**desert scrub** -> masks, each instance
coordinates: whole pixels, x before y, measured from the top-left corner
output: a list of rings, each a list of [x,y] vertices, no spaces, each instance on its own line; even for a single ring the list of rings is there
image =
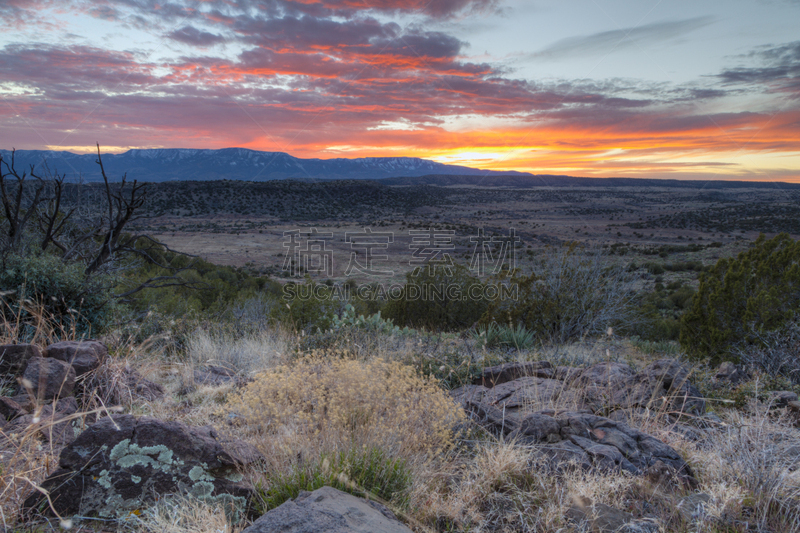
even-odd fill
[[[363,361],[345,357],[324,357],[311,353],[293,363],[260,373],[231,402],[231,407],[249,423],[267,434],[291,432],[309,439],[330,440],[357,445],[381,445],[402,454],[434,453],[450,447],[453,442],[453,427],[464,419],[464,413],[437,384],[434,379],[419,375],[413,368],[395,361],[376,359]]]
[[[279,506],[288,500],[296,498],[302,491],[313,491],[328,485],[360,497],[366,496],[371,499],[377,498],[390,503],[395,507],[405,508],[408,504],[409,491],[412,484],[412,476],[405,460],[389,457],[381,448],[371,447],[369,448],[356,448],[324,456],[314,463],[303,465],[297,465],[287,473],[278,472],[269,474],[257,487],[259,496],[257,502],[261,512],[266,512]]]

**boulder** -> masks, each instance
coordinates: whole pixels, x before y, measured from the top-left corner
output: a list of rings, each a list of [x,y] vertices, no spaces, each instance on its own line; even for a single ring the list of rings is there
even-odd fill
[[[10,421],[28,413],[22,406],[13,399],[8,397],[0,397],[0,417],[4,420]]]
[[[22,376],[23,382],[19,389],[19,393],[29,392],[38,402],[45,402],[72,395],[75,385],[76,374],[73,366],[68,363],[52,358],[37,357],[30,359]]]
[[[4,373],[14,375],[20,374],[26,367],[31,358],[42,356],[40,349],[36,345],[30,344],[9,344],[5,345],[0,345],[0,373]]]
[[[261,456],[244,442],[228,449],[211,427],[191,427],[179,422],[169,422],[147,417],[137,418],[131,415],[116,415],[102,419],[85,430],[61,452],[58,469],[40,485],[49,492],[55,511],[62,516],[82,515],[115,518],[126,516],[153,502],[161,494],[178,493],[221,504],[238,519],[247,511],[253,488],[242,481],[239,468]],[[25,517],[41,514],[49,515],[53,512],[40,492],[35,491],[25,500],[22,510]]]
[[[23,415],[10,422],[5,430],[7,435],[20,434],[24,432],[32,433],[55,447],[65,446],[74,440],[81,424],[79,417],[72,416],[78,412],[77,400],[73,397],[67,397],[59,400],[53,404],[42,406],[32,413]]]
[[[268,512],[241,533],[411,533],[410,529],[403,524],[385,507],[375,502],[358,498],[330,487],[323,487],[312,492],[302,492],[296,499],[287,501],[280,506]]]
[[[695,481],[691,469],[674,449],[657,439],[620,422],[585,412],[546,410],[530,414],[521,420],[505,417],[502,411],[493,406],[483,403],[470,402],[467,406],[470,414],[482,425],[489,430],[525,445],[535,445],[535,449],[549,459],[552,466],[557,469],[572,463],[586,470],[595,469],[606,471],[626,471],[637,475],[646,473],[648,469],[660,462],[672,468],[688,485],[694,485]]]
[[[74,367],[77,376],[81,376],[99,367],[101,363],[108,355],[108,350],[106,346],[98,341],[89,340],[87,341],[62,341],[48,346],[45,350],[44,356],[66,362],[70,364]]]

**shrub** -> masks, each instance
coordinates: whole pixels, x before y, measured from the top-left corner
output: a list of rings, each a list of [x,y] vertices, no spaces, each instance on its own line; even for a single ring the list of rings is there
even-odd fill
[[[529,276],[517,272],[511,277],[500,282],[518,286],[517,298],[493,299],[481,321],[484,325],[493,322],[523,326],[540,340],[553,343],[560,343],[606,332],[608,327],[622,325],[629,327],[636,321],[634,314],[635,295],[630,286],[631,274],[621,265],[608,264],[603,253],[584,250],[573,245],[554,250],[542,257]]]
[[[366,496],[371,499],[377,497],[405,508],[408,501],[408,494],[412,481],[412,476],[404,460],[390,457],[378,447],[365,448],[355,448],[323,457],[310,465],[294,467],[289,473],[274,473],[266,479],[266,488],[259,487],[260,505],[262,513],[279,506],[290,499],[294,499],[303,491],[313,491],[328,485],[357,496]]]
[[[724,360],[736,360],[735,346],[759,344],[759,335],[779,329],[795,316],[800,308],[800,242],[796,242],[785,233],[768,240],[762,235],[755,242],[751,249],[738,255],[736,259],[721,259],[707,272],[701,275],[699,287],[692,300],[691,309],[684,314],[681,324],[680,343],[689,355],[697,358],[708,357],[714,364]]]
[[[735,346],[733,352],[739,361],[751,367],[759,368],[773,377],[782,376],[789,379],[794,384],[800,384],[800,323],[796,320],[777,330],[767,332],[758,336],[758,345]]]
[[[452,275],[447,275],[446,269],[440,267],[431,272],[425,268],[416,273],[407,273],[407,283],[400,298],[393,299],[386,304],[384,316],[400,325],[447,331],[464,329],[471,326],[480,319],[487,306],[487,302],[483,295],[483,283],[477,278],[470,275],[466,267],[458,264],[450,268]]]
[[[335,442],[377,445],[400,452],[435,452],[452,444],[453,426],[463,418],[463,412],[436,383],[434,379],[422,377],[410,367],[396,362],[377,359],[362,361],[346,358],[323,358],[312,354],[298,360],[292,365],[283,366],[258,374],[233,401],[233,407],[253,425],[272,432],[290,428],[313,439],[330,439]]]
[[[101,280],[96,278],[89,280],[84,276],[82,264],[66,263],[56,256],[42,253],[28,256],[12,255],[6,258],[5,267],[0,270],[0,287],[4,292],[5,305],[3,311],[6,320],[34,320],[31,310],[35,308],[43,312],[58,330],[71,332],[75,336],[88,336],[107,326],[111,321],[115,305],[99,284]],[[19,332],[19,341],[30,340],[30,332],[24,329]]]
[[[515,327],[511,325],[499,325],[495,323],[491,323],[487,325],[481,325],[471,332],[473,339],[477,341],[481,346],[491,348],[500,346],[520,350],[530,349],[534,346],[536,339],[534,334],[526,329],[521,323]]]

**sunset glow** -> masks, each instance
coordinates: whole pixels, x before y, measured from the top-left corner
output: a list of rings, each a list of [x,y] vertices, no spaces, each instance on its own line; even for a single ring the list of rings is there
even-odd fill
[[[0,3],[0,13],[7,29],[0,38],[0,148],[90,151],[98,141],[110,152],[135,148],[220,148],[236,146],[309,158],[411,156],[480,168],[583,176],[800,181],[800,45],[796,31],[800,1],[636,2],[630,0],[547,2],[475,0],[269,0],[100,0],[94,1],[12,0]]]

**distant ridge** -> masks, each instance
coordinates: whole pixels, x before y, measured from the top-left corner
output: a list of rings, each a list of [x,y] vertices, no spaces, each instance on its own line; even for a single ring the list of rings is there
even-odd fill
[[[504,173],[500,175],[471,175],[437,174],[422,176],[412,176],[388,178],[379,181],[383,184],[393,186],[408,186],[423,185],[445,187],[463,186],[482,187],[530,188],[537,187],[643,187],[723,189],[740,188],[765,188],[800,189],[800,183],[719,180],[689,180],[634,178],[599,178],[575,177],[564,175],[510,175]]]
[[[282,152],[264,152],[240,148],[228,148],[215,150],[170,148],[166,149],[133,149],[121,154],[102,154],[103,161],[108,179],[117,180],[126,172],[129,178],[147,182],[232,180],[253,181],[269,181],[279,179],[307,179],[326,180],[349,179],[380,179],[397,176],[414,176],[455,174],[464,175],[526,175],[520,172],[502,172],[474,169],[469,167],[443,164],[419,158],[387,157],[320,159],[301,159]],[[102,181],[95,154],[76,154],[64,151],[16,150],[16,165],[18,170],[27,170],[32,163],[39,169],[46,160],[50,169],[66,174],[70,180],[81,174],[86,182]],[[10,160],[11,150],[0,150],[5,160]]]

